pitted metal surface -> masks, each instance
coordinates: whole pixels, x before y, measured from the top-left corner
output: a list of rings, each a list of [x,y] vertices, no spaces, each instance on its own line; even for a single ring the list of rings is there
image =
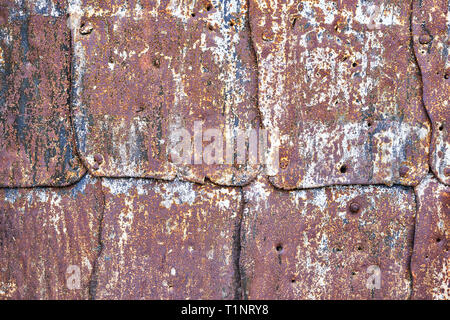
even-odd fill
[[[411,1],[280,1],[250,0],[250,19],[253,41],[257,53],[259,76],[259,103],[264,127],[277,128],[280,132],[280,172],[271,179],[276,186],[283,189],[308,188],[339,184],[392,184],[415,185],[427,174],[430,127],[422,102],[420,73],[415,60],[410,33]],[[378,7],[381,12],[376,22],[372,21]]]
[[[291,0],[160,0],[101,1],[87,0],[4,0],[0,2],[0,299],[449,299],[449,222],[448,83],[449,0]],[[238,139],[239,130],[266,129],[269,135],[279,133],[280,141],[270,140],[271,166],[250,162],[250,141],[246,141],[244,162],[229,164],[209,164],[203,157],[198,164],[177,164],[172,155],[173,133],[184,128],[193,139],[192,148],[198,147],[194,132],[200,122],[203,130],[217,129],[226,143]],[[199,143],[203,149],[213,141]]]
[[[423,98],[426,109],[432,122],[433,133],[431,143],[430,166],[434,173],[442,183],[450,185],[450,138],[449,131],[450,105],[450,61],[449,57],[450,35],[450,3],[446,0],[415,0],[412,26],[414,42],[414,47],[419,65],[421,69],[423,84]]]
[[[75,57],[76,81],[76,100],[74,106],[74,119],[81,155],[94,175],[113,177],[149,177],[170,180],[176,176],[189,181],[204,182],[205,177],[216,183],[226,185],[240,185],[246,183],[256,175],[258,166],[246,164],[236,166],[223,164],[174,165],[170,158],[171,131],[184,128],[194,137],[194,122],[201,122],[205,130],[211,128],[219,130],[227,141],[235,137],[235,131],[259,127],[258,111],[256,107],[256,62],[251,46],[246,2],[228,1],[212,3],[199,1],[162,1],[158,3],[133,1],[117,4],[110,2],[85,1],[78,7],[73,7],[71,22]],[[97,153],[103,160],[100,165],[94,160]]]
[[[243,188],[245,203],[241,235],[241,268],[243,290],[246,298],[255,299],[409,299],[411,292],[411,279],[409,271],[409,260],[411,256],[415,213],[415,201],[413,189],[401,187],[365,186],[345,186],[286,192],[275,189],[264,177]],[[380,287],[367,285],[374,271],[381,275]]]

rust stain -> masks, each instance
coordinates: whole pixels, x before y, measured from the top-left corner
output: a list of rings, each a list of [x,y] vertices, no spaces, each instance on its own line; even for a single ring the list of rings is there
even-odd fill
[[[211,3],[207,1],[162,1],[157,4],[150,2],[129,1],[125,4],[112,2],[83,1],[82,5],[71,7],[71,22],[75,60],[76,78],[75,82],[76,94],[73,109],[80,153],[94,175],[112,177],[147,177],[171,180],[177,176],[186,180],[203,183],[205,178],[222,185],[243,185],[255,176],[259,166],[250,164],[234,165],[221,164],[175,165],[169,157],[170,133],[183,127],[194,137],[194,121],[201,121],[204,129],[214,128],[219,130],[227,141],[235,138],[235,129],[259,128],[258,111],[256,107],[256,62],[252,52],[247,14],[248,9],[245,2],[233,1]],[[103,156],[103,164],[97,164],[94,158],[95,153]]]
[[[414,11],[412,27],[414,40],[414,47],[418,62],[421,70],[423,82],[423,98],[427,111],[432,122],[432,127],[433,131],[431,144],[430,165],[432,170],[441,182],[450,185],[450,140],[449,129],[450,107],[449,103],[450,91],[450,61],[449,56],[450,34],[450,9],[446,0],[414,0]]]
[[[63,186],[76,182],[84,174],[84,170],[75,154],[75,145],[70,122],[69,106],[70,72],[70,45],[69,30],[66,26],[66,20],[60,17],[37,15],[26,7],[6,6],[0,7],[0,133],[1,137],[0,144],[0,187]]]
[[[259,77],[259,104],[263,126],[280,131],[280,159],[285,163],[271,180],[277,187],[285,189],[308,188],[339,184],[387,184],[417,185],[428,171],[428,160],[430,127],[422,102],[420,73],[414,57],[410,32],[411,1],[364,1],[360,0],[328,1],[303,1],[299,2],[250,0],[250,19],[253,41],[257,54]]]
[[[237,188],[218,187],[209,183],[204,185],[178,181],[166,182],[154,180],[124,179],[104,179],[102,184],[105,196],[105,210],[102,241],[103,250],[98,263],[98,285],[95,298],[103,299],[235,299],[238,286],[235,261],[237,254],[236,241],[239,237],[239,226],[241,215],[241,194]]]
[[[450,255],[449,251],[450,243],[450,187],[440,183],[434,176],[430,175],[416,188],[416,192],[418,204],[415,232],[414,250],[411,263],[411,267],[413,278],[413,299],[429,299],[450,300]]]
[[[0,299],[438,299],[449,300],[450,271],[449,266],[450,165],[448,129],[450,16],[448,0],[311,0],[297,1],[245,0],[160,0],[99,1],[91,0],[2,0],[0,10]],[[184,127],[193,138],[197,120],[204,129],[219,129],[225,141],[236,141],[238,131],[262,127],[280,134],[278,174],[247,161],[242,164],[176,164],[169,153],[173,132]],[[380,283],[369,282],[379,269]]]
[[[414,191],[401,187],[367,186],[341,186],[288,192],[274,189],[266,178],[260,178],[244,188],[245,205],[241,233],[241,269],[243,288],[246,298],[251,299],[409,299],[411,292],[411,280],[409,270],[409,262],[412,252],[415,211]],[[368,287],[367,283],[371,275],[369,267],[379,268],[381,277],[380,288]]]
[[[0,189],[0,299],[88,299],[91,274],[98,250],[99,213],[101,212],[101,186],[98,181],[87,176],[71,187],[54,188],[14,189],[4,188]],[[67,286],[67,282],[72,274],[66,272],[71,265],[77,266],[80,271],[80,289]]]

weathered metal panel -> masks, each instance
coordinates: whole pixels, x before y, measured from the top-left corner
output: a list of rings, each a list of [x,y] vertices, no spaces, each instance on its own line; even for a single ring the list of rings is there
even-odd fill
[[[103,183],[105,198],[105,213],[103,222],[102,251],[98,264],[98,285],[95,298],[102,299],[229,299],[235,298],[238,278],[235,261],[237,254],[236,240],[239,239],[239,226],[241,215],[241,194],[238,189],[214,186],[210,184],[201,185],[182,181],[165,182],[154,180],[105,179]]]
[[[449,252],[450,240],[450,187],[440,183],[436,178],[430,175],[420,185],[416,187],[416,195],[418,203],[418,208],[415,231],[414,249],[411,264],[413,279],[413,299],[450,299],[450,256]]]
[[[414,190],[402,187],[366,186],[341,186],[288,192],[274,189],[267,180],[262,178],[243,188],[245,204],[241,235],[241,269],[243,289],[247,298],[252,299],[408,299],[411,292],[411,280],[409,270],[409,261],[411,256],[415,213]],[[378,268],[382,279],[378,290],[375,286],[368,287],[367,284]]]
[[[450,6],[448,0],[414,0],[414,12],[412,26],[414,41],[414,46],[418,62],[420,66],[423,80],[423,99],[430,118],[432,122],[432,127],[433,131],[431,145],[430,164],[433,171],[442,183],[450,184],[450,138],[449,131],[450,109],[449,99],[450,95],[450,61],[449,56],[450,34]]]
[[[98,181],[86,176],[72,187],[56,188],[10,189],[0,189],[0,299],[87,299],[89,295],[89,285],[93,267],[98,254],[99,227],[102,202],[101,192],[101,186]]]
[[[253,41],[257,55],[259,74],[259,106],[264,127],[280,131],[280,172],[270,180],[277,186],[284,189],[319,187],[338,184],[387,184],[417,185],[428,172],[428,162],[430,126],[422,103],[420,74],[414,55],[410,31],[411,1],[368,1],[358,0],[328,1],[322,0],[288,1],[250,0],[250,21]]]
[[[69,102],[70,76],[70,33],[64,17],[36,14],[37,8],[20,7],[11,2],[0,5],[0,161],[0,186],[14,187],[43,186],[58,186],[67,185],[80,179],[85,172],[74,151],[75,144],[70,122]]]
[[[239,185],[245,183],[255,176],[258,166],[246,164],[241,165],[223,164],[174,165],[169,153],[172,131],[184,128],[194,137],[194,121],[202,121],[204,129],[212,128],[220,130],[226,142],[235,137],[237,129],[259,128],[258,111],[256,107],[256,60],[251,48],[246,2],[228,1],[211,3],[203,1],[161,1],[157,3],[147,1],[101,2],[85,0],[82,5],[70,7],[75,55],[76,89],[74,108],[75,123],[81,155],[94,175],[113,177],[148,177],[172,180],[175,176],[200,183],[206,178],[223,185]]]

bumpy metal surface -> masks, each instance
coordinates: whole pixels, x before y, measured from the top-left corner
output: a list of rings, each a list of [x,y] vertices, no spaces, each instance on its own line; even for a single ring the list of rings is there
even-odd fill
[[[104,179],[103,184],[103,191],[105,195],[105,213],[103,221],[102,242],[102,252],[98,262],[98,284],[95,297],[101,299],[236,299],[238,284],[238,274],[236,269],[237,247],[241,214],[241,194],[238,189],[219,187],[209,184],[202,185],[179,181],[167,182],[148,180]]]
[[[84,171],[74,152],[75,143],[70,122],[69,104],[70,74],[70,35],[65,18],[59,17],[59,11],[53,12],[55,16],[39,11],[40,7],[35,2],[33,6],[27,2],[20,6],[11,1],[0,3],[0,163],[0,186],[16,187],[41,186],[58,186],[67,185],[80,179]]]
[[[71,187],[59,188],[13,189],[0,189],[0,299],[87,299],[89,295],[89,287],[92,273],[99,250],[98,244],[102,206],[101,187],[97,181],[87,176],[77,184]],[[73,276],[80,276],[80,287],[71,289],[68,281],[72,275],[70,266],[78,266],[80,273]]]
[[[313,0],[293,1],[247,0],[160,0],[103,1],[85,0],[0,0],[0,299],[254,299],[449,299],[449,135],[449,0]],[[262,172],[257,165],[185,165],[175,164],[169,153],[172,132],[183,127],[193,136],[194,121],[202,121],[203,132],[211,128],[221,131],[225,142],[237,137],[238,130],[262,127],[280,134],[280,172]],[[379,269],[380,288],[371,280]]]
[[[241,265],[242,283],[245,296],[250,299],[408,299],[411,293],[411,279],[409,271],[409,261],[411,256],[415,213],[415,204],[414,193],[411,189],[402,187],[348,186],[286,192],[275,189],[262,177],[244,189],[245,207],[243,217],[241,237]],[[371,266],[380,270],[381,280],[381,287],[368,289],[367,282],[371,275],[368,271]]]
[[[145,1],[110,2],[84,1],[81,5],[71,7],[71,18],[75,55],[75,67],[77,75],[74,114],[80,152],[86,163],[95,175],[114,177],[147,177],[172,179],[176,176],[195,182],[203,182],[206,177],[219,184],[239,185],[247,182],[256,175],[257,165],[205,165],[174,165],[170,159],[169,148],[171,141],[170,133],[177,129],[184,128],[194,137],[194,121],[202,121],[204,130],[211,128],[220,130],[227,142],[236,135],[236,129],[259,128],[258,112],[256,105],[256,64],[249,37],[246,2],[234,1],[162,1],[157,3]],[[95,155],[102,158],[101,165],[96,160]],[[204,142],[204,147],[211,142]]]
[[[354,0],[334,1],[282,1],[250,0],[250,18],[253,42],[256,48],[259,72],[259,105],[265,127],[279,130],[281,139],[280,156],[280,172],[271,181],[278,187],[285,189],[317,187],[336,184],[391,184],[416,185],[427,173],[429,130],[428,120],[422,104],[420,73],[414,57],[410,33],[411,1],[358,1]]]
[[[412,26],[414,41],[414,47],[419,65],[421,69],[423,82],[423,99],[430,118],[432,122],[433,133],[431,144],[430,164],[433,171],[442,183],[450,184],[450,137],[449,133],[450,105],[450,61],[449,57],[450,35],[450,5],[448,0],[414,0],[414,12]]]
[[[450,243],[450,187],[443,185],[434,177],[429,175],[416,189],[418,208],[415,231],[414,252],[412,258],[411,267],[413,278],[413,299],[431,299],[450,300],[450,255],[449,251]]]

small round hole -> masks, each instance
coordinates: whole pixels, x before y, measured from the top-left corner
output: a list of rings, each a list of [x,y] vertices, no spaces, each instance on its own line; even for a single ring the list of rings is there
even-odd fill
[[[361,246],[358,246],[357,249],[358,251],[362,251],[363,250]]]
[[[207,11],[210,11],[212,8],[211,4],[210,6],[209,4],[206,8]]]
[[[367,122],[367,126],[370,127],[372,126],[372,124],[369,120],[369,122]]]
[[[357,67],[357,63],[355,61],[352,65],[352,67]]]
[[[284,247],[280,244],[276,246],[276,251],[280,253],[281,251],[282,253],[283,248]]]
[[[195,13],[193,13],[192,12],[191,17],[195,17]]]
[[[445,79],[449,79],[449,74],[445,74],[444,77]]]
[[[442,239],[438,238],[436,240],[437,243],[441,242],[441,240]]]
[[[346,165],[342,165],[340,168],[340,172],[342,173],[346,173],[347,171],[347,166]]]
[[[291,283],[295,283],[296,282],[295,278],[292,278],[291,281]]]
[[[441,124],[438,129],[440,130],[438,131],[443,131],[444,127],[444,126],[445,125]]]

